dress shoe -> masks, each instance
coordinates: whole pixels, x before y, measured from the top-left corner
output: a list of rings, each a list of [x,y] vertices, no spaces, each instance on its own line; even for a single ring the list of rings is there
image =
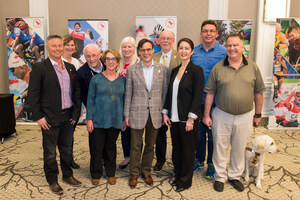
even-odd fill
[[[142,174],[143,179],[144,179],[146,184],[151,185],[153,185],[153,180],[151,176],[150,175],[146,175]]]
[[[80,186],[81,186],[82,183],[76,179],[72,176],[68,178],[63,178],[63,182],[64,181],[67,183],[72,186],[77,186],[75,187]]]
[[[49,185],[49,186],[52,192],[56,194],[62,195],[63,194],[63,190],[61,186],[57,183],[53,183],[55,184]]]
[[[125,159],[119,166],[119,169],[123,170],[124,169],[129,165],[130,161],[130,159],[125,160],[127,159]]]
[[[157,172],[162,170],[162,168],[164,164],[165,163],[161,163],[157,162],[153,168],[153,170]]]
[[[93,185],[98,185],[100,181],[100,179],[91,179],[92,186]]]
[[[73,169],[79,169],[81,167],[73,160],[72,159],[71,166]]]
[[[172,187],[173,186],[177,186],[177,182],[175,180],[170,183]]]
[[[108,183],[111,185],[115,185],[116,183],[116,177],[109,177],[108,179]]]
[[[215,181],[213,187],[215,191],[219,192],[223,192],[224,188],[224,183],[219,181]]]
[[[176,187],[176,191],[175,189],[176,192],[181,192],[187,189],[188,188],[180,187]]]
[[[138,176],[134,175],[131,175],[131,177],[129,181],[129,185],[131,188],[135,188],[137,184],[137,182]]]

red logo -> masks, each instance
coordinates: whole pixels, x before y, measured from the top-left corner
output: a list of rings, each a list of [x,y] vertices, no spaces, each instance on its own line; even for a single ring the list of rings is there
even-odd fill
[[[106,24],[104,22],[100,22],[98,25],[98,29],[101,31],[104,31],[106,28]]]
[[[42,24],[41,20],[37,19],[36,18],[33,22],[33,26],[36,28],[40,28]]]
[[[173,19],[167,19],[165,23],[166,27],[169,28],[173,28],[175,25],[175,20]]]
[[[18,57],[18,55],[15,55],[14,58],[17,59]]]

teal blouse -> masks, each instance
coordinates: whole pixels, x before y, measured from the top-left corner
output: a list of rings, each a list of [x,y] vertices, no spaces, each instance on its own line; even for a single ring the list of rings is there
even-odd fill
[[[90,82],[88,93],[87,105],[87,109],[86,120],[92,120],[94,128],[110,128],[112,127],[118,129],[122,129],[123,116],[124,98],[126,79],[120,75],[113,81],[108,80],[101,72],[92,78]]]

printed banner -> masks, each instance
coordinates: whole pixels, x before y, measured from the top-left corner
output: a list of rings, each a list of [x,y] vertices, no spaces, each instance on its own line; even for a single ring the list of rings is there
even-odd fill
[[[290,18],[278,18],[276,23],[274,52],[273,63],[273,73],[272,96],[273,94],[272,103],[272,114],[269,118],[269,123],[268,128],[273,129],[289,129],[293,128],[299,129],[300,127],[299,121],[300,103],[300,47],[300,27],[299,25],[300,19]]]
[[[218,27],[218,34],[217,41],[220,45],[225,46],[227,36],[231,34],[240,34],[244,39],[244,48],[243,55],[247,58],[249,58],[250,47],[250,43],[252,27],[252,21],[248,20],[214,20],[216,23]]]
[[[159,38],[160,34],[163,30],[168,30],[174,33],[175,37],[175,41],[174,44],[176,44],[177,32],[177,17],[175,16],[137,16],[136,19],[136,43],[138,43],[142,38],[146,38],[150,40],[154,43],[154,53],[156,53],[160,51],[161,50]],[[175,45],[173,48],[177,49],[176,48]]]
[[[76,40],[78,48],[78,53],[74,57],[78,58],[80,62],[84,63],[86,62],[83,53],[83,47],[90,43],[94,43],[98,44],[102,52],[108,49],[108,20],[95,20],[73,19],[69,19],[68,22],[68,30],[70,35]]]
[[[32,68],[32,64],[35,62],[44,60],[44,25],[43,18],[6,18],[6,36],[7,44],[9,75],[9,89],[10,93],[14,94],[14,100],[16,119],[24,121],[31,121],[31,115],[27,101],[27,89],[29,81],[29,75]]]
[[[95,43],[98,44],[102,52],[108,49],[108,21],[107,19],[103,20],[99,20],[95,19],[95,20],[73,19],[69,19],[71,20],[68,20],[68,31],[71,36],[75,39],[78,47],[78,50],[75,56],[73,57],[78,58],[82,65],[86,62],[85,58],[83,54],[83,50],[86,45],[91,43]],[[82,108],[80,116],[78,123],[86,123],[86,109],[84,105],[82,103]]]

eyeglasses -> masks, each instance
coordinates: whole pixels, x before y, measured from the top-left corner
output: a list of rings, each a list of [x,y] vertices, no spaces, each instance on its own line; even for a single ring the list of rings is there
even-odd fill
[[[147,52],[151,52],[149,51],[154,50],[149,48],[147,49],[140,49],[139,51],[143,52],[141,53]]]
[[[162,37],[159,39],[164,40],[171,41],[173,38],[166,37]]]
[[[116,61],[116,58],[114,57],[112,58],[107,58],[105,59],[107,62],[112,61],[112,62]]]
[[[209,33],[215,33],[217,31],[213,30],[209,30],[205,29],[200,32],[205,33],[211,32]]]

